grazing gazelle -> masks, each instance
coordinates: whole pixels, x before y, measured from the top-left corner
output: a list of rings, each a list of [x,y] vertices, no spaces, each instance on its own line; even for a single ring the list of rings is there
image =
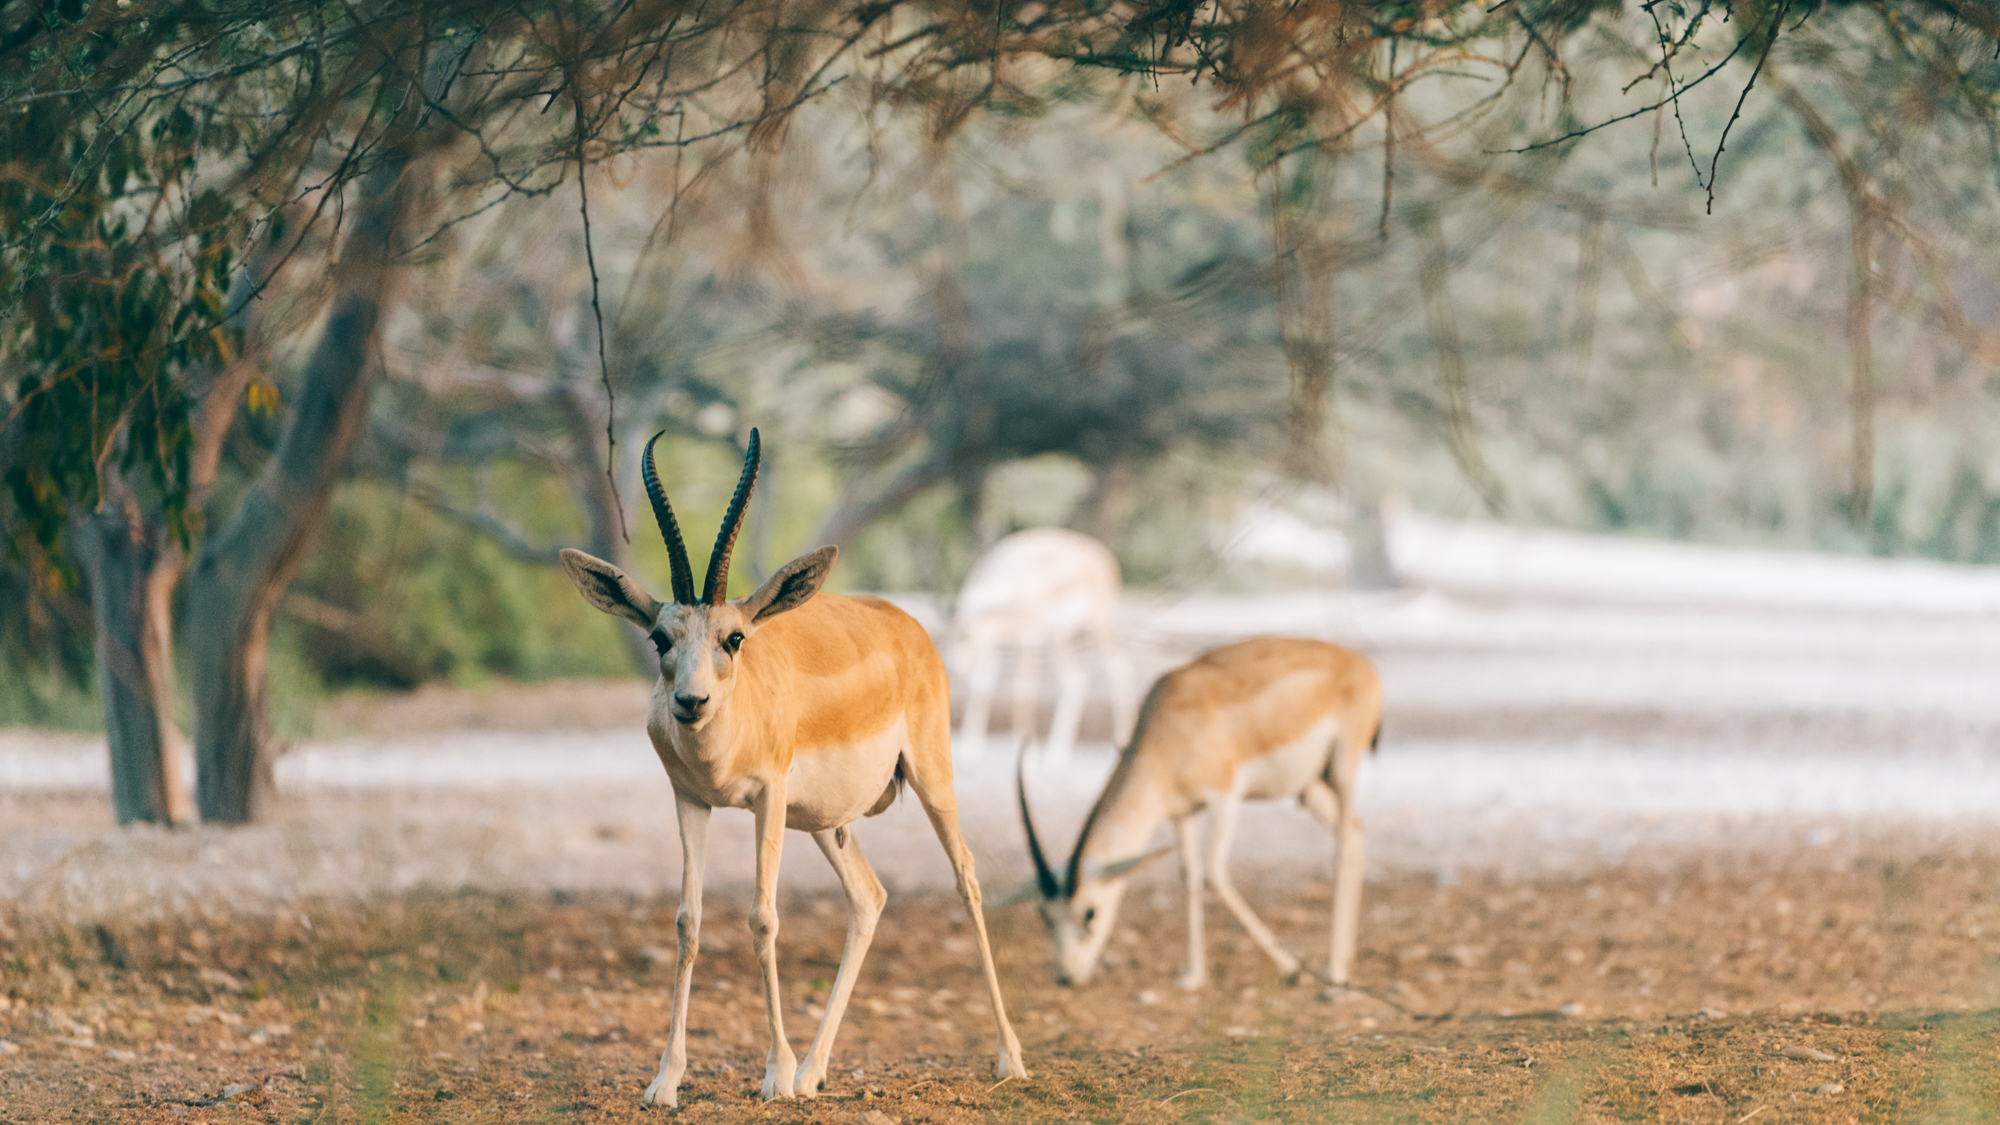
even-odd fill
[[[1197,989],[1208,979],[1203,934],[1203,868],[1192,818],[1206,808],[1212,811],[1206,880],[1254,940],[1289,978],[1302,967],[1249,908],[1230,880],[1228,862],[1242,802],[1291,798],[1336,832],[1338,848],[1328,980],[1344,986],[1355,950],[1363,860],[1363,824],[1352,808],[1360,763],[1379,738],[1382,700],[1377,674],[1365,656],[1313,640],[1264,637],[1221,647],[1163,675],[1146,696],[1135,732],[1084,825],[1065,871],[1059,877],[1045,858],[1030,817],[1024,782],[1017,770],[1017,792],[1045,920],[1058,948],[1058,977],[1064,984],[1087,982],[1101,958],[1126,883],[1136,868],[1167,849],[1144,850],[1163,819],[1173,822],[1187,888],[1188,961],[1179,987]]]
[[[684,857],[674,997],[667,1046],[643,1102],[674,1105],[686,1065],[688,1002],[701,922],[703,866],[710,811],[717,807],[750,809],[756,821],[755,899],[748,922],[761,967],[770,1038],[762,1097],[814,1095],[822,1085],[834,1040],[887,895],[848,826],[860,817],[882,813],[906,782],[920,800],[950,861],[977,940],[996,1021],[1000,1076],[1025,1076],[1020,1047],[1004,1011],[972,860],[961,836],[952,780],[947,679],[943,663],[921,625],[881,599],[819,594],[838,553],[831,545],[792,561],[744,600],[725,600],[730,555],[758,469],[759,437],[752,429],[742,476],[726,511],[698,598],[677,522],[656,474],[651,440],[642,460],[642,480],[669,551],[674,601],[662,604],[610,563],[573,549],[561,552],[561,563],[587,602],[645,628],[659,652],[661,675],[653,694],[647,730],[673,785]],[[776,881],[785,828],[809,832],[838,874],[851,911],[842,959],[817,1034],[800,1066],[785,1035],[776,956]]]
[[[969,679],[969,693],[960,728],[961,750],[969,759],[980,755],[987,732],[998,673],[998,650],[1003,646],[1013,649],[1012,722],[1014,736],[1028,741],[1038,652],[1045,649],[1054,661],[1059,690],[1045,751],[1053,758],[1065,758],[1073,747],[1084,709],[1086,676],[1077,658],[1077,647],[1086,636],[1094,643],[1106,667],[1115,743],[1129,735],[1133,721],[1132,673],[1114,635],[1113,620],[1121,590],[1120,568],[1108,548],[1090,536],[1059,528],[1032,528],[1001,538],[976,561],[956,598],[953,626],[960,664]]]

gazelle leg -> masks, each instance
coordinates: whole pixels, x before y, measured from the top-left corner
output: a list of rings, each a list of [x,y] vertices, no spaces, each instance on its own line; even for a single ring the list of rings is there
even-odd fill
[[[661,1057],[660,1070],[643,1095],[642,1106],[650,1106],[663,1096],[667,1107],[676,1107],[678,1087],[687,1067],[686,1036],[693,966],[698,952],[706,842],[711,807],[675,790],[676,810],[684,861],[681,901],[676,918],[677,948],[674,997],[667,1046]]]
[[[818,1031],[796,1076],[796,1093],[801,1096],[812,1096],[819,1092],[828,1068],[829,1057],[844,1014],[888,894],[866,860],[849,826],[813,833],[813,838],[836,871],[848,899],[849,923],[839,968]]]
[[[983,916],[981,892],[974,869],[974,862],[960,831],[955,794],[950,789],[950,777],[934,777],[917,766],[916,754],[905,754],[905,776],[925,810],[954,871],[957,888],[970,916],[996,1021],[999,1077],[1028,1077],[1017,1037],[1006,1015],[990,941]]]
[[[1275,936],[1252,911],[1233,885],[1228,864],[1243,798],[1240,792],[1232,792],[1213,805],[1208,879],[1220,898],[1257,944],[1288,978],[1296,975],[1301,967],[1298,958],[1281,947]]]
[[[1133,669],[1122,648],[1118,643],[1110,622],[1105,620],[1094,629],[1095,640],[1105,664],[1112,717],[1114,746],[1122,748],[1132,735],[1136,720],[1137,696],[1133,683]]]
[[[1352,811],[1351,803],[1342,801],[1334,789],[1322,782],[1310,786],[1300,796],[1301,805],[1328,826],[1337,838],[1337,855],[1333,899],[1333,923],[1328,970],[1328,982],[1338,987],[1346,985],[1358,942],[1358,919],[1365,858],[1365,827],[1361,818]]]
[[[1052,719],[1046,753],[1052,761],[1066,761],[1073,752],[1083,713],[1088,681],[1072,640],[1066,639],[1051,643],[1050,652],[1055,666],[1058,686],[1058,695]]]
[[[785,1035],[775,943],[779,926],[775,900],[776,880],[781,857],[786,805],[782,778],[766,788],[753,805],[756,839],[755,898],[748,923],[761,967],[771,1043],[762,1090],[764,1100],[793,1096],[797,1061]]]
[[[968,644],[970,651],[969,693],[960,728],[959,756],[969,761],[979,758],[983,753],[985,740],[987,736],[999,673],[997,647],[991,638],[982,632],[974,635]]]
[[[1034,693],[1038,683],[1038,667],[1039,637],[1018,637],[1014,652],[1014,665],[1010,691],[1011,719],[1012,733],[1024,747],[1034,743],[1034,715],[1036,711]]]
[[[1203,988],[1207,982],[1204,931],[1204,904],[1202,864],[1192,816],[1177,818],[1173,823],[1186,888],[1188,953],[1186,968],[1177,981],[1177,986],[1185,991]]]

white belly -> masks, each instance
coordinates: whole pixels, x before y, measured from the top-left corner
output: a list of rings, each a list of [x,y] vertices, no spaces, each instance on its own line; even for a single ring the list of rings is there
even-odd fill
[[[1237,786],[1246,798],[1252,800],[1290,799],[1323,775],[1336,729],[1335,719],[1328,717],[1310,728],[1297,740],[1243,764],[1238,771]]]
[[[891,782],[898,759],[907,744],[905,723],[901,719],[881,733],[846,747],[823,747],[796,757],[786,778],[787,828],[811,832],[838,827],[858,819],[874,805]]]

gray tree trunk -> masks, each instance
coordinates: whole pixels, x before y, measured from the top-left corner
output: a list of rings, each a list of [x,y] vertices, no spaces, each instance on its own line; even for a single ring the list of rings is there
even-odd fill
[[[1378,590],[1397,588],[1401,583],[1388,550],[1387,534],[1381,497],[1371,492],[1360,492],[1353,497],[1353,509],[1348,529],[1351,552],[1349,584],[1353,589]]]
[[[229,522],[205,540],[192,576],[186,625],[195,713],[198,800],[202,818],[213,823],[245,823],[259,816],[274,793],[265,687],[270,616],[327,510],[335,484],[364,420],[378,367],[372,360],[393,272],[396,243],[410,197],[406,159],[391,159],[367,177],[349,214],[350,228],[331,281],[333,289],[325,330],[306,366],[302,386],[277,450]]]
[[[79,540],[88,573],[95,624],[95,655],[109,749],[114,814],[121,825],[136,821],[181,826],[193,821],[194,808],[183,775],[186,746],[170,715],[174,696],[171,645],[170,597],[185,556],[158,526],[146,520],[134,498],[114,472],[107,479],[103,508],[81,520]]]

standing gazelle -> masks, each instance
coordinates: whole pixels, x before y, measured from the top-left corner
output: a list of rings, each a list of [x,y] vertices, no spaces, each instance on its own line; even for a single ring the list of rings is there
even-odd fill
[[[960,833],[952,779],[947,677],[941,660],[921,625],[893,606],[874,598],[818,594],[838,554],[830,545],[787,564],[745,600],[725,600],[730,554],[757,474],[760,438],[753,428],[740,481],[725,514],[699,598],[674,513],[659,482],[649,440],[642,462],[642,480],[669,551],[674,599],[658,602],[615,566],[577,550],[563,550],[561,563],[587,602],[646,629],[659,652],[661,675],[653,694],[647,730],[673,785],[684,857],[674,997],[667,1050],[643,1100],[674,1106],[685,1067],[688,1003],[701,921],[702,881],[709,814],[715,807],[751,809],[756,821],[755,897],[749,922],[761,968],[770,1041],[762,1097],[816,1094],[824,1080],[831,1048],[887,895],[847,826],[886,809],[906,782],[916,794],[945,850],[977,939],[997,1026],[1000,1075],[1025,1076],[1019,1044],[1004,1011],[972,860]],[[784,1032],[776,956],[776,880],[785,828],[809,832],[837,872],[850,906],[845,948],[817,1035],[799,1066]]]
[[[1076,652],[1087,636],[1099,653],[1107,673],[1114,742],[1128,737],[1134,721],[1131,667],[1117,641],[1114,620],[1122,588],[1119,565],[1109,549],[1096,539],[1064,528],[1044,527],[1019,531],[1001,538],[976,560],[955,601],[953,628],[959,662],[967,674],[969,691],[960,730],[961,754],[977,759],[983,749],[995,693],[1000,648],[1012,648],[1012,732],[1015,738],[1029,742],[1038,655],[1045,650],[1055,665],[1058,693],[1045,750],[1052,759],[1067,759],[1074,746],[1084,712],[1087,678]]]
[[[1049,866],[1032,824],[1023,779],[1017,775],[1017,792],[1045,920],[1057,944],[1059,980],[1082,984],[1094,973],[1112,928],[1117,907],[1131,872],[1158,853],[1144,850],[1163,819],[1173,822],[1187,889],[1188,960],[1179,987],[1192,990],[1206,984],[1207,964],[1203,936],[1203,866],[1193,828],[1195,814],[1212,809],[1206,880],[1253,939],[1288,977],[1302,967],[1249,908],[1230,880],[1228,862],[1243,800],[1293,799],[1337,834],[1338,848],[1328,980],[1344,986],[1355,950],[1363,860],[1363,824],[1352,808],[1360,763],[1379,738],[1382,698],[1374,667],[1359,653],[1319,641],[1265,637],[1223,646],[1161,676],[1143,703],[1136,730],[1090,813],[1065,870],[1060,876]]]

